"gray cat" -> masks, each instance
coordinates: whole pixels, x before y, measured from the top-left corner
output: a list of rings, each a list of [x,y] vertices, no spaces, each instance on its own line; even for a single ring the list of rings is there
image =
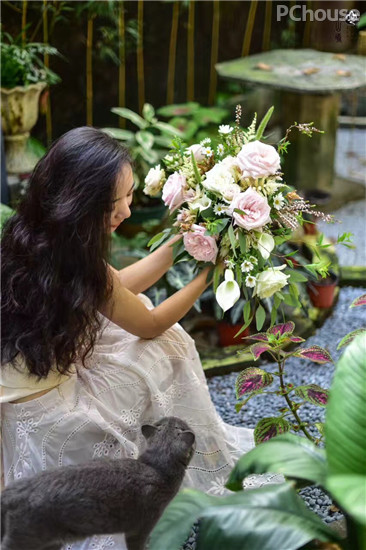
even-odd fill
[[[64,544],[99,534],[125,533],[128,550],[143,550],[149,535],[167,505],[179,490],[188,464],[194,452],[195,437],[186,422],[174,417],[165,417],[153,425],[142,425],[142,433],[147,441],[147,448],[138,459],[102,459],[79,465],[62,467],[55,470],[46,471],[13,483],[4,490],[1,498],[2,534],[1,550],[59,550]]]

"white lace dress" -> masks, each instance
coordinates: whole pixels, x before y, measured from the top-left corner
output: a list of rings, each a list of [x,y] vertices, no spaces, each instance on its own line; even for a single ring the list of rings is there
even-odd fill
[[[116,459],[126,457],[137,457],[144,443],[139,427],[144,423],[156,421],[164,416],[174,415],[184,419],[195,431],[197,443],[196,451],[186,473],[182,487],[193,487],[211,494],[222,495],[226,493],[224,485],[236,460],[254,446],[253,430],[229,426],[219,417],[211,400],[199,357],[193,340],[178,323],[157,338],[146,340],[133,336],[103,317],[103,328],[87,369],[77,366],[77,374],[43,396],[24,403],[2,405],[2,446],[5,485],[14,480],[33,475],[37,472],[64,465],[82,463],[94,458],[110,457]],[[105,549],[126,550],[124,535],[97,536],[65,546],[65,550],[100,550]],[[246,481],[247,486],[259,486],[264,483],[281,481],[277,476],[252,476]],[[149,308],[151,303],[144,295],[139,296]]]

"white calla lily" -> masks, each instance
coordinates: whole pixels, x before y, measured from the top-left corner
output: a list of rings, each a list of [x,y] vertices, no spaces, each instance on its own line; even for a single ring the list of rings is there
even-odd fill
[[[218,303],[224,312],[230,309],[237,301],[240,297],[240,288],[238,284],[234,279],[234,272],[230,269],[226,269],[224,274],[225,278],[225,281],[221,283],[218,287],[216,291],[216,299]]]
[[[275,243],[273,237],[269,234],[265,233],[261,233],[257,243],[258,249],[262,257],[266,260],[269,258],[270,254],[273,249],[275,245]]]

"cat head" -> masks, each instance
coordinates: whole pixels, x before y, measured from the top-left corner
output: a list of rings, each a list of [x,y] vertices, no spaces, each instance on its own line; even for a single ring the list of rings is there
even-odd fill
[[[146,440],[149,448],[154,448],[160,453],[164,453],[185,466],[187,466],[193,455],[195,448],[195,435],[186,422],[176,417],[165,417],[153,424],[146,424],[141,427],[142,433]]]

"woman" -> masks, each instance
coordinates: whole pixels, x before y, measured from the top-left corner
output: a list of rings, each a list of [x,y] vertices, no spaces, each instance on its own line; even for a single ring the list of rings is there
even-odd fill
[[[188,469],[184,484],[213,493],[222,493],[223,485],[236,459],[253,446],[252,430],[227,426],[218,416],[212,403],[194,342],[177,322],[186,314],[207,286],[208,268],[204,269],[193,281],[155,308],[141,293],[156,282],[172,265],[172,241],[131,266],[119,271],[108,265],[110,234],[129,216],[134,184],[130,155],[118,142],[98,129],[84,127],[71,130],[56,141],[37,165],[30,179],[29,188],[15,215],[6,222],[2,237],[2,362],[1,375],[2,397],[2,445],[5,485],[14,480],[54,467],[85,462],[96,457],[136,457],[143,443],[140,428],[141,424],[169,415],[176,415],[187,421],[196,433],[197,449]],[[125,548],[123,536],[106,536],[86,540],[67,547],[80,550],[113,547],[121,550]]]

